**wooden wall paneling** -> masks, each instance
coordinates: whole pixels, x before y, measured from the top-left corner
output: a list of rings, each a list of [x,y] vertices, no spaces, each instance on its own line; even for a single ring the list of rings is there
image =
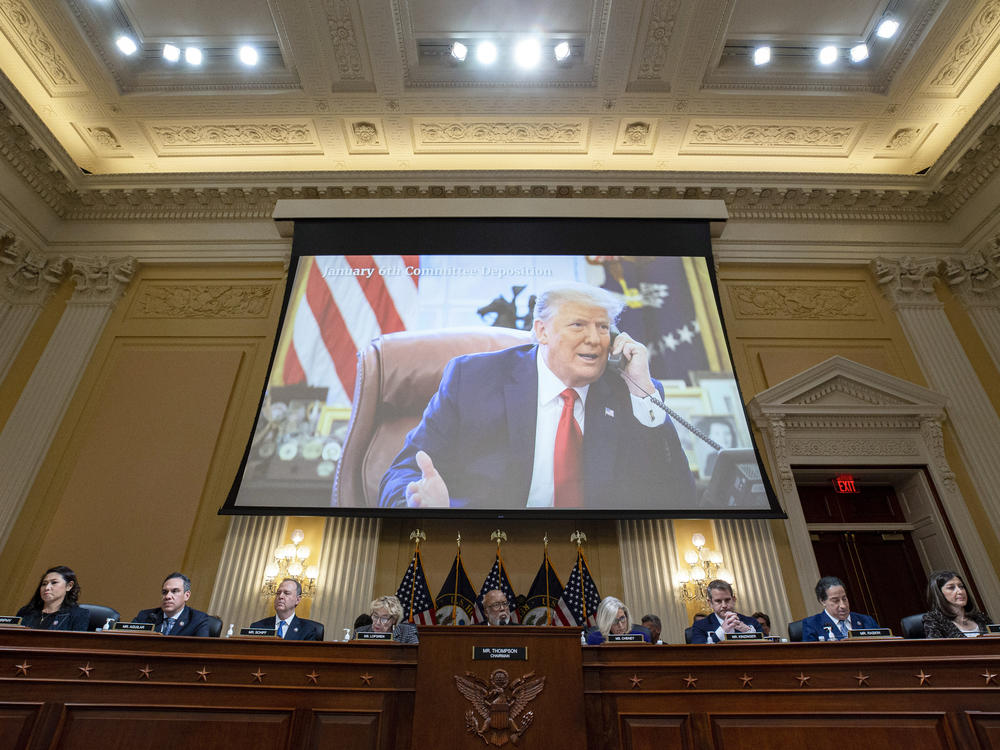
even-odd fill
[[[5,702],[0,703],[0,747],[10,750],[26,750],[38,723],[43,704],[38,702]]]
[[[978,745],[979,750],[1000,750],[1000,712],[966,711],[964,717]]]
[[[311,729],[307,747],[311,750],[323,750],[336,747],[376,750],[393,746],[389,743],[380,741],[380,736],[383,732],[382,712],[331,711],[327,710],[314,710],[311,716]],[[404,735],[408,734],[408,727],[389,727],[385,729],[390,735],[398,731]]]
[[[661,750],[666,747],[678,750],[692,750],[696,747],[691,726],[691,717],[686,714],[670,714],[648,715],[623,713],[619,715],[621,743],[622,750]]]

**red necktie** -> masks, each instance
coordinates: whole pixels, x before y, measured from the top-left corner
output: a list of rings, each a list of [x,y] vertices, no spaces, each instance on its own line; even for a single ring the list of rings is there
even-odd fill
[[[574,404],[578,394],[573,388],[567,388],[560,395],[564,402],[557,428],[554,451],[553,475],[554,479],[554,507],[578,508],[582,507],[583,501],[581,468],[582,432],[574,416]]]

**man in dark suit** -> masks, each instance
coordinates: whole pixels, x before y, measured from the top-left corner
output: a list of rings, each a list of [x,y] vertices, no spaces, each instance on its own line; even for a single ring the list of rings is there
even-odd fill
[[[179,635],[207,637],[210,633],[211,622],[207,613],[185,606],[191,594],[191,580],[182,573],[173,572],[163,581],[161,595],[161,608],[141,610],[133,619],[134,622],[146,622],[155,624],[155,631],[168,635]]]
[[[725,634],[740,632],[744,633],[758,631],[758,623],[753,618],[735,612],[736,598],[730,583],[716,579],[708,584],[709,601],[714,614],[694,622],[691,629],[691,644],[717,643],[725,640]]]
[[[511,619],[510,610],[510,604],[505,594],[497,589],[486,592],[483,597],[483,608],[487,619],[484,624],[490,626],[501,626],[513,624]]]
[[[277,589],[274,601],[275,616],[262,619],[251,624],[251,628],[272,628],[276,630],[277,637],[289,640],[317,641],[322,640],[324,627],[320,623],[299,617],[295,614],[295,610],[301,600],[302,595],[301,584],[293,579],[286,578],[282,580]]]
[[[604,507],[616,502],[635,508],[689,508],[694,506],[694,483],[675,428],[663,410],[651,402],[650,395],[663,399],[662,386],[650,378],[647,348],[623,333],[612,339],[612,327],[622,303],[600,288],[579,284],[550,288],[538,297],[533,330],[537,343],[495,352],[458,357],[446,366],[439,389],[428,405],[419,425],[408,435],[404,446],[382,479],[379,504],[383,507],[471,507],[475,508]],[[608,367],[609,354],[622,359],[620,367]]]
[[[851,612],[849,602],[843,582],[839,578],[829,576],[819,579],[815,591],[818,601],[825,607],[823,611],[802,621],[802,641],[835,640],[846,639],[850,630],[880,627],[873,618],[865,614]]]

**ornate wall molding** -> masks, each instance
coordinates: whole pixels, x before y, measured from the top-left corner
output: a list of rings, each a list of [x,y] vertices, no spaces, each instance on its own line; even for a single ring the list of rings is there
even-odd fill
[[[861,286],[747,285],[731,285],[728,292],[731,304],[738,319],[753,320],[822,320],[869,319],[873,317],[870,307],[865,304],[870,301]]]
[[[413,120],[414,150],[419,153],[447,150],[461,151],[463,147],[480,151],[486,149],[500,152],[509,151],[552,150],[585,153],[589,130],[589,122],[578,118],[526,118],[514,121],[486,121],[474,118],[461,118],[448,121],[418,118]]]
[[[269,311],[274,291],[272,285],[242,285],[220,284],[176,285],[169,284],[145,283],[140,288],[128,314],[129,318],[147,318],[180,319],[201,318],[224,319],[265,317]]]
[[[12,304],[26,304],[41,305],[61,282],[65,275],[65,258],[47,256],[36,250],[26,247],[12,233],[5,233],[0,239],[0,271],[2,278],[0,285],[0,298]]]
[[[325,4],[328,28],[337,66],[336,74],[340,80],[357,81],[364,79],[364,65],[356,34],[356,26],[352,11],[354,4],[345,0],[328,0]]]
[[[952,48],[947,60],[932,76],[926,88],[926,92],[932,95],[958,96],[978,68],[976,64],[979,57],[988,53],[988,42],[995,37],[996,32],[1000,25],[1000,0],[990,0],[979,9]]]
[[[642,41],[636,78],[641,81],[663,81],[666,69],[667,55],[681,6],[680,0],[657,0],[651,4],[648,24],[646,24],[646,35]]]
[[[897,261],[884,258],[875,258],[871,264],[871,269],[885,297],[893,304],[894,308],[907,307],[923,307],[938,308],[943,306],[934,292],[934,282],[939,276],[940,260],[935,258],[923,259],[904,257]]]
[[[732,147],[743,147],[750,146],[792,151],[810,150],[841,151],[851,143],[858,130],[857,124],[834,125],[754,123],[713,122],[695,121],[690,127],[683,152],[697,146]]]
[[[918,445],[913,440],[907,439],[881,438],[883,439],[835,438],[814,439],[800,438],[788,441],[787,446],[789,451],[796,455],[805,457],[838,455],[842,456],[861,457],[878,456],[882,457],[919,456],[920,452]]]
[[[981,252],[975,252],[967,256],[944,259],[942,265],[942,277],[966,307],[982,307],[993,308],[1000,307],[1000,248],[995,248],[990,255],[985,255]]]
[[[114,258],[83,256],[75,256],[68,259],[71,269],[71,277],[75,284],[75,291],[70,302],[76,304],[113,305],[124,292],[136,269],[136,261],[133,257]]]
[[[321,153],[322,149],[314,124],[308,120],[284,122],[279,121],[197,123],[181,124],[151,124],[146,128],[153,146],[159,154],[189,154],[238,155],[245,154],[247,149],[255,151],[275,151],[295,153]]]
[[[54,97],[74,95],[84,93],[88,90],[79,73],[61,50],[62,48],[44,22],[36,16],[31,5],[20,0],[0,0],[0,21],[6,29],[8,37],[28,63],[36,77],[50,95]]]

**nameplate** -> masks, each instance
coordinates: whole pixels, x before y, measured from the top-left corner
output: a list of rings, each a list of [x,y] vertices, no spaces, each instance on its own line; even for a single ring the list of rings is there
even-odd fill
[[[987,624],[987,634],[1000,635],[1000,623]]]
[[[0,616],[0,625],[20,625],[22,618],[18,616]]]
[[[261,637],[276,637],[276,628],[245,627],[241,627],[239,634],[240,636]]]
[[[155,627],[154,623],[128,622],[117,621],[113,623],[112,629],[115,631],[136,632],[154,632]]]
[[[609,642],[644,642],[643,636],[638,633],[629,633],[627,634],[609,634],[606,639]]]
[[[367,640],[392,641],[392,632],[387,632],[364,631],[355,633],[355,639],[360,640]]]
[[[751,632],[741,632],[725,633],[725,641],[760,641],[765,639],[763,633],[756,631]]]
[[[878,638],[891,637],[892,635],[890,628],[866,628],[862,629],[852,629],[847,632],[850,639]]]
[[[473,661],[484,660],[502,660],[527,661],[527,647],[474,647],[473,656]]]

